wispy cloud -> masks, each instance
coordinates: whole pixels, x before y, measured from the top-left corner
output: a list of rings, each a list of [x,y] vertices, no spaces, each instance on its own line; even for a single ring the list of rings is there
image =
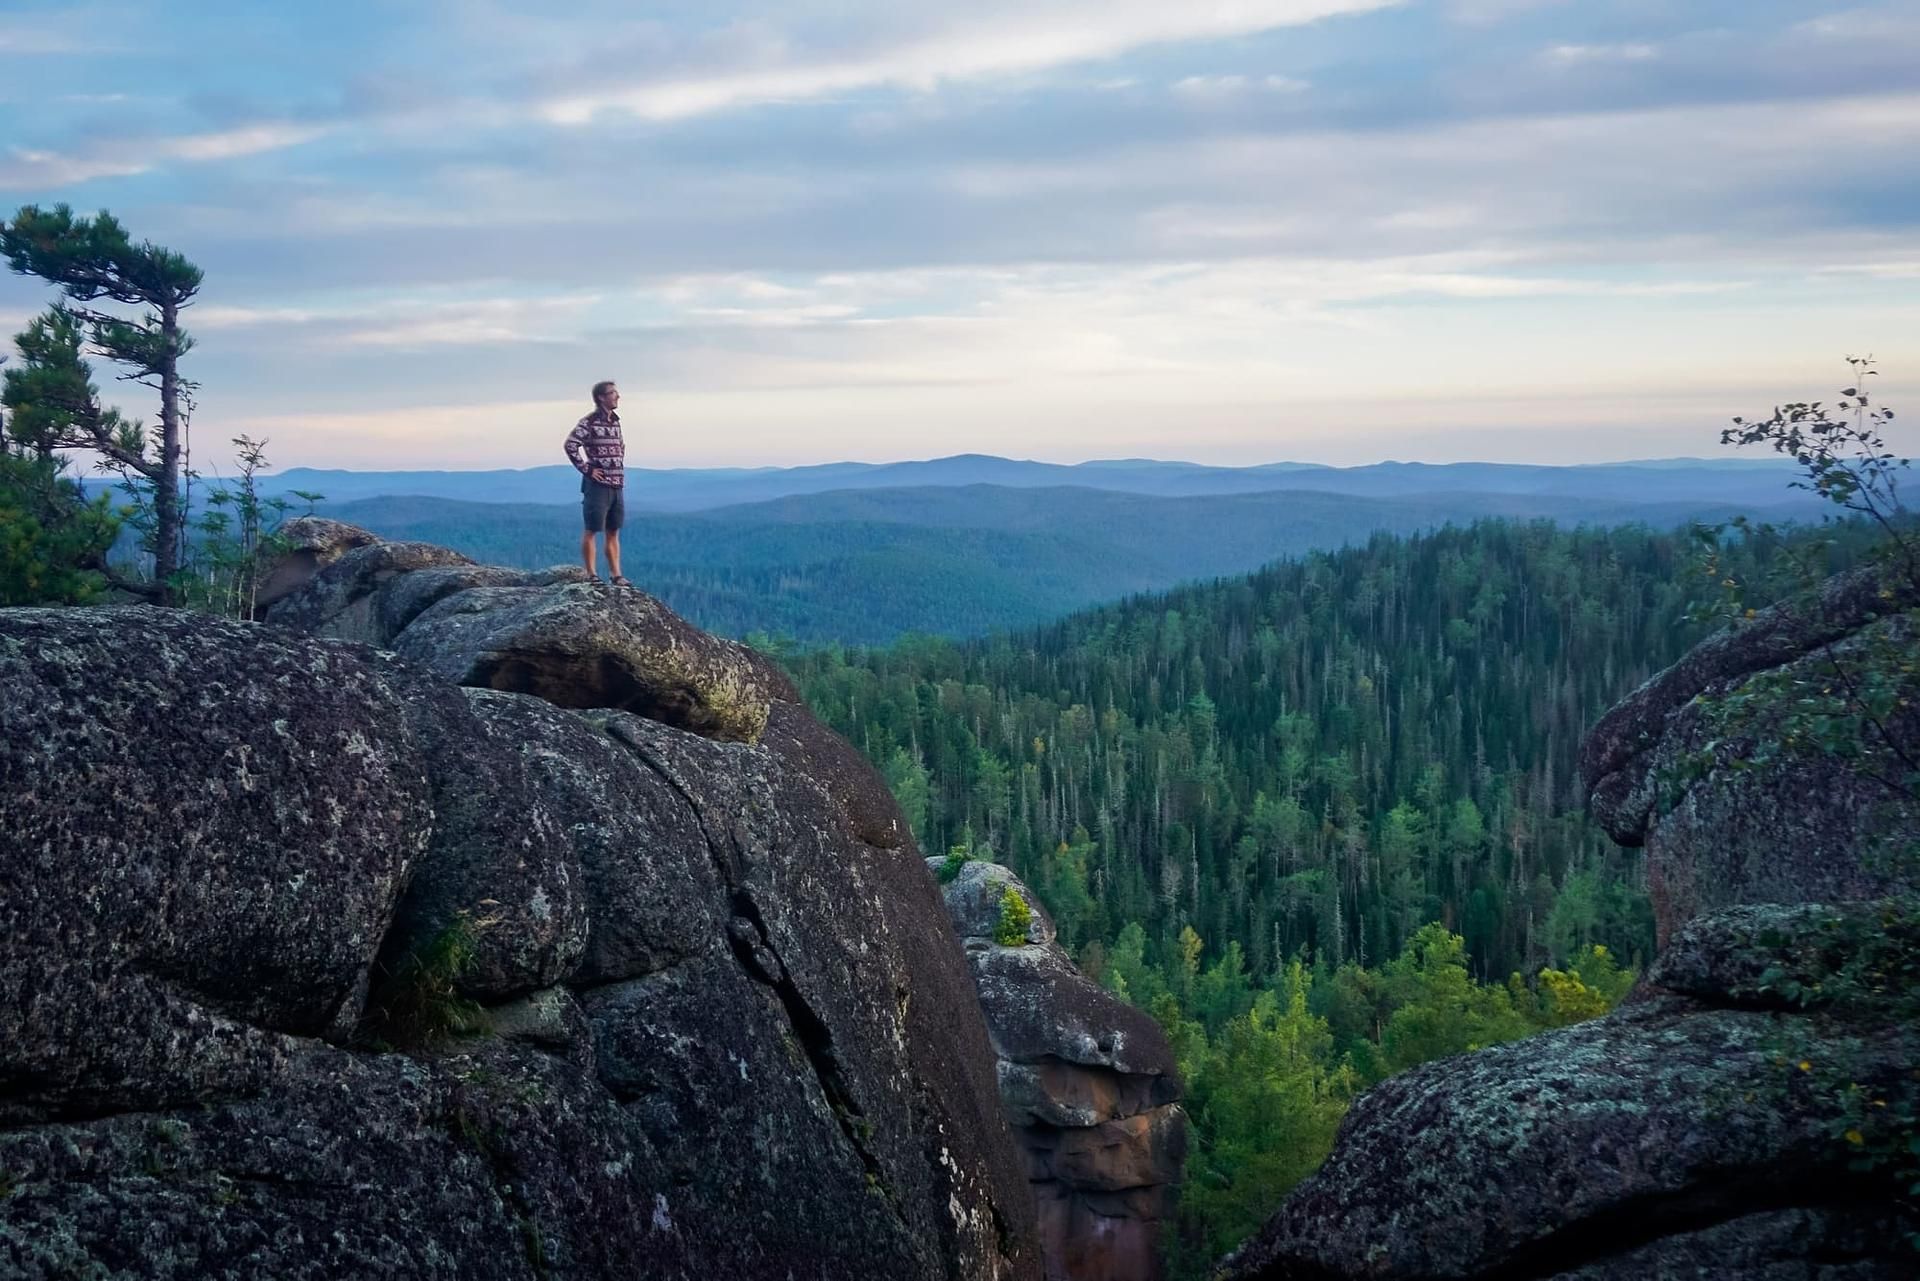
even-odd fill
[[[1564,66],[1592,63],[1651,61],[1659,56],[1658,47],[1647,43],[1622,43],[1618,44],[1559,44],[1548,47],[1542,54],[1548,62]]]
[[[133,176],[149,172],[170,161],[204,163],[247,157],[303,144],[326,135],[329,127],[272,121],[217,131],[166,137],[130,138],[101,142],[67,155],[56,151],[11,147],[8,161],[0,164],[0,189],[56,189],[104,178]]]
[[[675,120],[747,105],[800,101],[876,87],[929,90],[943,82],[1021,73],[1109,59],[1150,46],[1240,36],[1393,5],[1400,0],[1219,0],[1206,4],[1175,5],[1137,0],[1083,1],[1043,7],[988,5],[959,23],[909,36],[853,56],[838,53],[782,54],[753,65],[718,67],[692,75],[662,75],[642,82],[552,96],[539,105],[541,114],[553,123],[586,124],[602,113],[617,112],[652,120]]]
[[[0,56],[38,56],[97,53],[102,46],[88,41],[66,23],[34,25],[20,19],[0,19]]]
[[[1189,75],[1176,81],[1171,85],[1174,92],[1188,98],[1204,101],[1236,98],[1252,93],[1298,93],[1309,88],[1307,81],[1274,74],[1251,76],[1239,74]]]
[[[159,139],[153,145],[154,151],[160,156],[195,162],[206,162],[250,156],[300,145],[324,136],[329,130],[328,126],[277,122],[263,122],[220,131]]]
[[[435,347],[486,347],[507,344],[573,342],[595,322],[595,309],[605,300],[599,292],[573,292],[531,297],[394,298],[374,306],[363,303],[296,307],[205,304],[194,306],[187,320],[195,331],[242,334],[251,331],[279,336],[321,346],[408,349]]]

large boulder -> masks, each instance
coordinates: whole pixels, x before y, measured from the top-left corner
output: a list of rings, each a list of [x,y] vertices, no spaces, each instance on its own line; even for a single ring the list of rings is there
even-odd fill
[[[1911,579],[1869,568],[1835,578],[1810,597],[1781,604],[1708,639],[1607,712],[1584,743],[1580,763],[1592,814],[1617,842],[1644,848],[1659,942],[1663,945],[1685,921],[1702,912],[1740,903],[1838,902],[1873,897],[1914,885],[1911,863],[1898,858],[1901,835],[1920,831],[1920,810],[1909,792],[1839,756],[1814,748],[1782,747],[1766,715],[1730,734],[1717,730],[1706,703],[1738,697],[1760,681],[1830,688],[1858,670],[1862,653],[1879,647],[1920,648],[1920,638],[1900,611],[1920,604],[1920,588]],[[1886,717],[1885,727],[1909,759],[1920,759],[1920,707],[1895,708]]]
[[[534,695],[566,707],[621,709],[712,737],[752,742],[765,730],[772,702],[798,700],[789,679],[771,662],[743,646],[702,633],[647,594],[584,583],[563,583],[546,586],[479,586],[449,594],[408,623],[391,641],[395,651],[454,683]]]
[[[946,907],[964,944],[997,1056],[1001,1104],[1027,1154],[1049,1277],[1079,1281],[1148,1281],[1161,1275],[1157,1248],[1161,1223],[1170,1215],[1185,1156],[1185,1119],[1177,1104],[1183,1091],[1170,1045],[1155,1020],[1081,975],[1057,942],[1055,927],[1039,902],[1009,868],[971,859],[951,871],[945,890]],[[1002,905],[1010,893],[1028,906],[1028,924],[1018,944],[999,943]]]
[[[395,578],[423,569],[453,567],[476,571],[486,571],[461,554],[436,545],[419,542],[384,542],[369,536],[367,541],[354,544],[328,561],[291,590],[274,594],[259,615],[266,621],[317,636],[387,645],[396,631],[382,609],[384,590]],[[298,565],[298,553],[267,571],[266,580],[272,582],[288,576],[288,565]],[[331,532],[344,541],[349,525]]]
[[[1228,1281],[1497,1277],[1629,1281],[1653,1277],[1851,1281],[1914,1276],[1920,1259],[1905,1242],[1920,1226],[1913,1204],[1886,1174],[1855,1169],[1859,1146],[1844,1137],[1855,1102],[1870,1113],[1876,1098],[1912,1103],[1919,1037],[1907,993],[1855,989],[1845,1001],[1807,1000],[1807,985],[1825,984],[1864,948],[1901,973],[1920,963],[1920,932],[1893,908],[1742,907],[1694,921],[1679,933],[1636,997],[1609,1016],[1559,1031],[1424,1065],[1368,1091],[1343,1123],[1330,1159],[1223,1269]]]
[[[377,537],[368,531],[341,521],[315,516],[301,516],[284,521],[275,533],[281,553],[261,576],[254,603],[255,610],[262,611],[305,585],[320,571],[354,548],[378,541]]]
[[[742,645],[711,636],[687,623],[651,595],[601,584],[578,565],[531,572],[476,564],[458,552],[426,543],[390,542],[338,522],[323,522],[266,573],[268,580],[295,584],[275,594],[264,621],[312,635],[358,641],[393,650],[455,684],[530,694],[567,708],[620,708],[703,735],[749,742],[759,740],[777,703],[798,704],[798,694],[779,666]],[[798,708],[782,737],[817,759],[816,770],[846,800],[840,809],[871,842],[896,849],[906,834],[885,796],[885,787],[852,749]],[[312,571],[304,544],[324,539],[333,553]]]
[[[1030,1192],[996,1096],[995,1058],[936,886],[913,849],[872,846],[801,755],[691,733],[614,708],[572,711],[523,694],[451,686],[392,654],[273,628],[128,608],[0,612],[0,1276],[192,1277],[886,1277],[1037,1279],[1041,1271]]]

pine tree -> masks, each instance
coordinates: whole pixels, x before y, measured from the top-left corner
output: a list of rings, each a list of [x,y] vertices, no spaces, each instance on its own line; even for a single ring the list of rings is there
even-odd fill
[[[186,522],[181,489],[186,429],[192,386],[180,377],[179,362],[193,344],[181,325],[181,313],[198,295],[203,273],[181,255],[146,241],[136,244],[108,212],[78,219],[64,203],[48,211],[24,205],[10,223],[0,224],[0,251],[16,273],[35,276],[59,288],[65,299],[32,323],[19,340],[26,367],[7,373],[4,393],[15,441],[42,455],[65,449],[91,449],[127,482],[136,497],[136,518],[145,528],[153,562],[151,581],[121,581],[119,585],[164,604],[176,601]],[[159,421],[151,431],[100,404],[83,351],[87,345],[128,371],[123,377],[159,393]],[[146,309],[134,320],[92,307],[101,300]]]

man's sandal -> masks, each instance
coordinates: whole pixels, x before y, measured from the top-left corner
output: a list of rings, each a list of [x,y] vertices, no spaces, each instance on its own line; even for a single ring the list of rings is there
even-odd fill
[[[613,576],[609,581],[612,586],[621,587],[632,587],[632,582],[627,578],[623,576]]]

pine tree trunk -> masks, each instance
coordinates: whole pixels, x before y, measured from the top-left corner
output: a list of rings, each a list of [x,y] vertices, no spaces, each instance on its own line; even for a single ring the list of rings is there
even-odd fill
[[[154,577],[159,589],[158,604],[174,604],[174,576],[177,571],[182,532],[179,489],[182,426],[180,419],[177,340],[179,331],[177,305],[168,302],[161,310],[162,334],[165,351],[161,373],[161,464],[154,491],[155,534],[154,557]]]

